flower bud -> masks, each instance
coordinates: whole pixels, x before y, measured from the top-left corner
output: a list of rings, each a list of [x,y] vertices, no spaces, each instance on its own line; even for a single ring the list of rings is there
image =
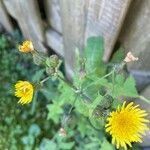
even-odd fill
[[[56,72],[55,68],[50,67],[46,67],[46,73],[49,75],[54,75]]]
[[[46,59],[46,63],[48,67],[56,68],[57,67],[59,63],[59,59],[57,55],[51,55],[50,57]]]
[[[138,57],[136,57],[130,52],[128,52],[124,60],[126,63],[134,61],[137,61],[138,59]]]

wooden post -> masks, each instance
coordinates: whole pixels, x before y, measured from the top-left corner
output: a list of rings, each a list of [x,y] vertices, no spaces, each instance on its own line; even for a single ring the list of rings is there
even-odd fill
[[[60,5],[59,0],[46,0],[44,1],[45,5],[45,10],[49,25],[50,25],[50,27],[60,33],[62,33],[62,27],[60,13]]]
[[[60,0],[61,14],[62,22],[63,36],[64,48],[64,52],[65,64],[66,70],[69,76],[72,76],[73,74],[73,70],[75,55],[75,50],[77,46],[81,51],[83,50],[84,42],[84,37],[86,20],[88,0],[84,1],[85,0]]]
[[[4,3],[10,15],[16,19],[23,34],[26,39],[30,39],[33,41],[35,48],[41,51],[46,51],[46,49],[43,44],[44,40],[44,26],[43,26],[37,2],[36,0],[3,0]]]
[[[104,48],[105,48],[103,60],[106,61],[110,60],[109,59],[115,44],[119,34],[129,6],[131,1],[132,0],[90,0],[89,4],[87,22],[86,33],[85,40],[90,36],[96,36],[100,35],[104,37]]]
[[[139,60],[135,63],[130,63],[129,65],[129,69],[140,70],[138,69],[146,71],[150,70],[150,28],[150,1],[148,0],[142,0],[144,1],[138,0],[133,0],[127,16],[125,22],[124,27],[123,25],[122,31],[119,38],[121,42],[125,48],[126,52],[131,51],[132,51],[134,55],[139,57]]]
[[[13,26],[11,22],[7,12],[4,5],[3,6],[3,2],[4,1],[0,0],[0,22],[6,30],[10,33],[14,32],[13,31]]]

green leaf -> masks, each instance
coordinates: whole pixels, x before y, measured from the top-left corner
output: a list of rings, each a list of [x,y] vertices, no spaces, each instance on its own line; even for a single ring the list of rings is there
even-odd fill
[[[102,60],[104,49],[104,45],[103,38],[101,37],[91,37],[89,38],[88,38],[87,42],[87,46],[85,48],[85,54],[86,62],[85,66],[87,74],[94,73],[95,73],[96,76],[104,75],[105,71],[106,71],[106,67]]]
[[[35,140],[35,137],[33,135],[29,135],[27,136],[23,136],[21,139],[22,143],[25,145],[33,145]]]
[[[66,142],[68,143],[61,142],[59,145],[60,149],[64,150],[68,150],[72,149],[73,145],[74,147],[75,142]]]
[[[48,119],[51,119],[57,124],[59,121],[60,116],[63,112],[63,110],[60,105],[56,102],[52,103],[54,104],[49,104],[47,107],[49,112],[48,115]]]
[[[131,76],[129,76],[124,82],[124,78],[122,77],[120,76],[122,75],[118,75],[115,80],[116,82],[114,86],[114,92],[113,94],[116,98],[122,96],[131,97],[135,98],[133,97],[138,97],[138,93],[136,89],[136,86],[134,78]],[[112,84],[111,87],[113,86]]]
[[[31,135],[35,137],[38,137],[36,136],[40,135],[41,131],[40,127],[36,124],[32,124],[29,129],[29,135]]]
[[[89,116],[89,108],[88,104],[81,99],[78,99],[75,104],[76,110],[83,115],[87,117]]]
[[[48,149],[54,150],[58,150],[57,147],[56,143],[54,141],[44,138],[41,143],[39,149],[42,150],[50,150]]]
[[[123,75],[119,74],[117,76],[116,74],[115,81],[116,83],[122,86],[124,83],[125,79]]]
[[[126,80],[123,87],[124,91],[123,91],[125,96],[133,97],[137,97],[138,95],[136,88],[136,86],[135,79],[131,76],[129,76]]]
[[[112,63],[120,63],[125,57],[125,55],[123,47],[120,47],[113,55],[113,56],[111,60]]]
[[[101,150],[115,150],[114,146],[111,144],[104,138],[104,139],[101,145]]]
[[[92,109],[92,110],[96,108],[97,106],[97,104],[98,106],[103,98],[99,93],[97,97],[90,105],[90,109]]]

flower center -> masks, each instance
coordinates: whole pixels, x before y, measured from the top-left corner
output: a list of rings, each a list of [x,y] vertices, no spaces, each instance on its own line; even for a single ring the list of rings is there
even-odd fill
[[[29,90],[28,86],[27,85],[23,85],[20,89],[23,94],[24,92],[24,94],[28,92]]]

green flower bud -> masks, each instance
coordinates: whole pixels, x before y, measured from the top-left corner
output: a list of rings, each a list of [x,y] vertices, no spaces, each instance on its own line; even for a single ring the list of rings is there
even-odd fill
[[[46,65],[49,67],[56,68],[57,67],[59,63],[59,59],[57,55],[52,55],[46,59]]]
[[[54,75],[56,72],[55,68],[50,67],[46,67],[46,73],[49,75]]]

